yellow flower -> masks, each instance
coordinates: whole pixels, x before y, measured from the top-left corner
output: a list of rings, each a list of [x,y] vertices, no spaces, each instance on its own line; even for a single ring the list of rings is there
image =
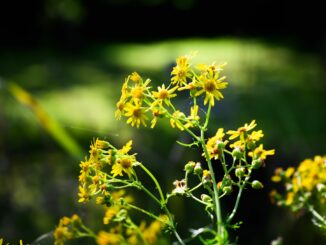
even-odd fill
[[[136,72],[133,72],[130,76],[130,80],[131,80],[136,83],[138,83],[142,81],[142,79],[140,75]]]
[[[118,214],[119,210],[120,210],[118,206],[114,206],[110,207],[107,209],[105,214],[103,218],[103,223],[105,224],[109,224],[113,217],[117,214]]]
[[[122,86],[121,92],[121,96],[119,100],[116,105],[117,107],[117,109],[115,113],[115,117],[116,119],[120,119],[124,109],[125,105],[126,102],[129,95],[129,90],[128,86],[129,76],[125,81]]]
[[[175,128],[176,125],[182,132],[184,130],[184,126],[181,121],[185,120],[185,116],[184,113],[178,110],[176,111],[175,111],[170,119],[170,124],[172,128]]]
[[[157,99],[153,102],[153,106],[160,105],[162,105],[163,101],[166,105],[170,106],[171,104],[170,99],[177,96],[178,95],[174,93],[177,88],[178,87],[174,87],[171,89],[165,88],[165,87],[164,83],[161,87],[158,87],[158,91],[156,91],[152,92],[153,96]]]
[[[248,136],[248,140],[251,141],[255,141],[253,142],[258,141],[263,137],[264,137],[263,131],[261,130],[257,130],[259,131],[254,131]]]
[[[223,67],[228,64],[226,62],[219,65],[216,65],[214,61],[214,63],[210,65],[203,64],[199,64],[195,67],[203,73],[207,73],[212,77],[216,76],[216,73],[218,76],[220,72],[223,71]]]
[[[223,138],[225,134],[223,128],[219,128],[216,133],[214,137],[209,138],[206,144],[207,149],[209,154],[210,159],[215,158],[213,159],[218,159],[222,149],[220,148],[223,144],[225,146],[227,143],[227,141],[223,142]]]
[[[151,81],[152,80],[148,79],[144,82],[146,83],[140,83],[135,85],[135,86],[131,88],[130,95],[132,99],[130,100],[137,102],[141,101],[146,95],[146,93],[149,89],[148,85]]]
[[[187,78],[190,78],[191,76],[190,69],[189,58],[186,56],[181,56],[176,59],[176,65],[171,72],[172,78],[171,77],[172,84],[176,84],[177,86],[186,85],[187,83]]]
[[[293,174],[295,172],[295,168],[294,167],[290,167],[286,169],[288,170],[285,171],[285,177],[290,178]]]
[[[270,150],[264,150],[263,148],[263,144],[259,144],[261,145],[255,149],[254,150],[254,151],[248,153],[248,155],[254,159],[258,159],[259,158],[263,160],[265,160],[268,155],[273,155],[275,154],[275,150],[274,149]]]
[[[200,120],[200,117],[198,115],[198,109],[199,109],[198,105],[194,105],[190,108],[190,112],[191,111],[189,116],[187,117],[187,121],[188,121],[184,126],[185,128],[189,128],[194,127],[196,123]]]
[[[198,96],[205,92],[204,106],[205,105],[209,102],[209,103],[212,107],[215,104],[214,99],[219,100],[223,98],[224,98],[222,94],[219,90],[224,89],[227,87],[228,83],[223,81],[226,77],[218,78],[203,75],[198,78],[197,86],[202,89],[196,92],[195,96]]]
[[[128,175],[129,179],[133,173],[133,165],[136,161],[135,157],[126,155],[127,156],[122,156],[116,160],[116,162],[112,167],[111,173],[113,174],[113,178],[114,177],[118,176],[116,175],[123,176],[123,172],[124,172]]]
[[[84,202],[88,201],[90,197],[88,191],[86,190],[87,189],[81,186],[79,186],[79,192],[78,194],[79,198],[78,202]]]
[[[126,104],[125,112],[125,116],[128,117],[127,123],[137,127],[138,129],[141,123],[146,127],[146,120],[148,119],[143,108],[141,107],[139,103],[133,104],[130,103]]]
[[[245,141],[245,140],[247,136],[247,132],[251,130],[256,127],[257,123],[256,125],[255,119],[254,121],[253,119],[249,125],[247,123],[243,126],[239,128],[235,131],[234,130],[230,130],[226,133],[230,135],[229,139],[231,140],[236,138],[239,137],[241,141]]]
[[[285,205],[290,206],[293,202],[295,195],[295,193],[293,192],[288,192],[286,198]]]
[[[69,230],[68,227],[59,227],[61,226],[57,227],[53,233],[54,238],[55,240],[54,244],[57,245],[63,245],[65,240],[67,240],[72,239],[73,235],[72,234]]]
[[[124,155],[122,154],[127,154],[132,148],[132,142],[133,144],[132,140],[130,140],[121,148],[123,149],[118,150],[118,153]]]
[[[153,118],[151,122],[151,128],[154,128],[158,120],[158,118],[159,118],[163,117],[166,111],[163,109],[164,110],[160,109],[153,108],[155,109],[152,109]]]
[[[97,239],[96,241],[98,245],[116,245],[120,244],[121,240],[121,238],[119,234],[104,232],[106,231],[100,231],[98,234]]]
[[[271,180],[274,182],[279,182],[283,179],[278,175],[275,175],[271,177]]]
[[[156,244],[158,237],[161,232],[161,231],[165,225],[164,223],[163,223],[159,220],[154,220],[147,228],[145,222],[142,222],[140,226],[140,230],[142,231],[142,235],[145,241],[149,244]],[[166,219],[165,217],[161,216],[159,217],[163,220]]]

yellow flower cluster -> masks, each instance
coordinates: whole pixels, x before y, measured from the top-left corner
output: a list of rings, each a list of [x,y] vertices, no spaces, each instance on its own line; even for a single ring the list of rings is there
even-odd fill
[[[204,100],[204,105],[208,104],[211,106],[215,106],[215,100],[219,100],[223,98],[221,90],[226,88],[228,83],[224,81],[226,77],[220,77],[220,74],[226,64],[217,65],[214,63],[211,65],[198,64],[194,69],[189,62],[192,57],[186,56],[182,56],[176,59],[176,64],[171,73],[171,79],[167,88],[164,84],[158,86],[156,91],[153,91],[150,86],[151,80],[149,79],[144,80],[136,71],[127,77],[122,87],[120,100],[117,103],[117,109],[114,116],[119,119],[123,116],[128,118],[127,123],[138,128],[141,124],[146,127],[149,119],[149,114],[151,114],[151,129],[155,126],[159,118],[165,117],[170,118],[172,128],[176,126],[181,129],[192,127],[199,121],[198,108],[196,104],[191,108],[189,117],[175,109],[171,101],[171,99],[177,96],[179,91],[189,90],[191,97],[196,98],[203,94],[205,95]]]
[[[223,139],[225,135],[223,128],[219,128],[214,136],[208,139],[206,145],[209,155],[210,159],[221,159],[222,153],[229,141],[237,140],[230,144],[230,148],[234,149],[232,153],[233,157],[239,159],[245,159],[245,152],[249,150],[248,156],[252,158],[253,164],[258,164],[259,161],[262,165],[268,155],[274,155],[276,150],[267,150],[263,149],[263,144],[260,144],[257,148],[257,144],[261,139],[264,135],[262,130],[255,131],[249,132],[257,126],[257,125],[254,119],[250,124],[246,124],[236,130],[230,130],[225,133],[231,136],[229,136],[229,140],[225,140]]]
[[[79,189],[79,202],[86,202],[93,196],[99,195],[102,196],[98,201],[102,200],[103,204],[106,201],[111,200],[109,190],[110,185],[118,181],[117,176],[127,175],[130,180],[135,174],[133,167],[137,165],[138,163],[134,154],[128,154],[132,147],[132,141],[127,142],[127,144],[120,149],[117,149],[108,142],[103,140],[96,139],[90,146],[89,156],[90,157],[80,163],[80,171],[79,180],[80,184]]]
[[[285,198],[275,190],[271,192],[272,200],[277,202],[278,205],[285,206],[290,206],[293,211],[296,211],[304,207],[310,200],[319,202],[321,204],[325,204],[326,200],[326,156],[316,156],[312,159],[306,159],[302,162],[301,162],[297,168],[290,167],[285,170],[281,168],[277,168],[273,177],[272,175],[272,182],[283,182],[285,189]]]
[[[53,234],[55,240],[54,244],[57,245],[63,245],[66,240],[69,240],[75,238],[77,230],[81,223],[81,221],[78,215],[75,214],[70,217],[64,217],[60,219],[59,224],[56,228]]]

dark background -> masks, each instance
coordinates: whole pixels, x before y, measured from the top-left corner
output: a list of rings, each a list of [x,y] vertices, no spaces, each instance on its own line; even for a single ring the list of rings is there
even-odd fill
[[[264,182],[265,190],[259,191],[246,190],[237,219],[245,222],[237,232],[240,244],[269,244],[272,239],[282,235],[286,244],[322,244],[326,239],[311,223],[308,215],[292,215],[287,210],[278,208],[270,204],[268,194],[274,186],[269,181],[275,167],[295,165],[305,158],[325,153],[326,145],[325,125],[326,31],[322,8],[312,1],[306,3],[275,1],[190,1],[174,0],[110,1],[47,0],[43,1],[8,1],[0,3],[0,184],[0,235],[15,245],[19,238],[31,243],[39,236],[52,230],[61,216],[76,212],[82,216],[90,227],[99,228],[103,211],[91,205],[81,205],[76,203],[78,163],[86,153],[90,140],[94,137],[106,137],[115,144],[123,145],[129,137],[135,140],[135,150],[146,164],[147,159],[155,159],[155,167],[148,164],[161,179],[166,190],[171,190],[173,180],[180,177],[183,164],[193,157],[199,159],[199,155],[174,145],[174,140],[184,137],[164,123],[154,131],[146,129],[134,130],[113,119],[114,106],[119,96],[120,86],[125,76],[136,69],[158,81],[167,80],[176,55],[198,49],[198,56],[217,52],[217,56],[207,62],[219,61],[219,51],[233,52],[226,69],[230,84],[223,101],[217,106],[213,115],[214,124],[231,129],[236,128],[253,119],[257,119],[258,125],[265,133],[265,148],[276,148],[276,156],[271,158],[266,167],[258,172],[256,177]],[[7,90],[7,83],[14,81],[36,97],[50,115],[54,117],[83,150],[83,154],[69,154],[44,129],[30,110],[17,102]],[[199,208],[177,199],[173,205],[183,237],[187,235],[186,226],[205,220]],[[158,63],[151,68],[149,57],[155,61],[164,60],[162,68]],[[189,213],[198,213],[198,219],[194,221]],[[157,142],[157,135],[166,135],[164,140]],[[226,206],[233,202],[232,196],[226,200]],[[53,241],[49,238],[44,240],[44,244],[49,244]],[[213,125],[211,132],[216,130]]]

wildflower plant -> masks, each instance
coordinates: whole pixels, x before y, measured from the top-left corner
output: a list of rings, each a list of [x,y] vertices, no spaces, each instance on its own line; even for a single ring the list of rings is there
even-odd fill
[[[234,220],[245,188],[262,189],[263,185],[260,181],[252,178],[252,173],[264,165],[267,157],[274,154],[274,150],[265,150],[261,140],[264,135],[262,130],[255,130],[257,125],[255,120],[245,124],[237,129],[227,131],[223,128],[215,128],[216,134],[207,136],[212,109],[218,101],[224,98],[222,92],[228,85],[226,77],[221,75],[225,64],[201,64],[194,66],[190,63],[192,56],[183,56],[176,59],[176,64],[171,73],[171,81],[156,88],[152,87],[150,79],[146,79],[135,72],[127,77],[122,86],[120,99],[117,103],[117,109],[114,116],[118,119],[126,118],[126,122],[137,128],[141,126],[154,128],[159,121],[165,119],[169,120],[171,127],[190,135],[192,142],[178,142],[181,146],[191,148],[200,152],[201,161],[186,161],[181,179],[173,181],[174,188],[165,194],[159,181],[150,170],[150,166],[137,160],[137,155],[132,152],[132,141],[128,141],[122,148],[113,146],[109,141],[98,139],[94,140],[90,146],[89,156],[80,163],[79,190],[79,202],[83,203],[95,198],[96,203],[105,207],[103,222],[107,229],[96,233],[83,226],[79,226],[82,232],[70,232],[60,223],[55,232],[56,240],[59,245],[61,240],[57,239],[60,228],[66,232],[65,238],[70,239],[86,236],[93,237],[99,245],[108,244],[155,244],[162,235],[162,231],[172,234],[179,244],[184,244],[188,241],[197,239],[204,244],[230,244],[229,230],[238,227],[240,223]],[[182,238],[178,232],[177,221],[169,209],[170,199],[179,196],[190,199],[202,206],[203,214],[207,214],[209,221],[205,226],[192,229],[188,238]],[[155,213],[135,204],[127,191],[132,188],[144,192],[152,201],[158,205],[160,212]],[[179,110],[173,100],[182,93],[190,94],[191,106],[184,111]],[[154,220],[149,224],[135,222],[132,217],[132,211],[137,211]],[[146,187],[138,176],[141,171],[151,179],[156,188]],[[233,207],[223,205],[224,198],[233,192],[237,193]],[[202,100],[205,108],[198,109]]]
[[[281,183],[284,191],[280,192],[273,190],[270,194],[273,202],[280,206],[289,208],[292,212],[307,211],[312,215],[312,222],[318,227],[325,231],[326,231],[326,156],[316,156],[312,159],[306,159],[300,163],[298,167],[288,167],[287,169],[277,168],[274,175],[272,178],[272,182]]]

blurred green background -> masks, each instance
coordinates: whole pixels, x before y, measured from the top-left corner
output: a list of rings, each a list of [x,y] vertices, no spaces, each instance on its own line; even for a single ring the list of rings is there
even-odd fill
[[[120,95],[120,87],[126,76],[134,71],[152,79],[154,86],[169,81],[171,69],[177,56],[199,51],[193,62],[228,62],[225,72],[230,86],[225,92],[225,99],[214,108],[211,129],[212,134],[219,127],[234,129],[255,118],[265,133],[264,145],[267,149],[276,148],[276,155],[270,158],[265,168],[258,171],[256,177],[264,182],[265,187],[263,191],[246,190],[237,219],[245,222],[238,231],[239,244],[269,244],[272,239],[282,235],[285,244],[323,244],[326,237],[313,227],[307,215],[294,216],[287,211],[270,204],[268,194],[273,187],[269,180],[276,167],[295,165],[305,158],[326,152],[325,110],[326,100],[326,31],[319,26],[322,22],[318,14],[306,21],[299,18],[304,11],[317,11],[310,6],[303,6],[297,11],[290,12],[269,0],[263,5],[255,1],[248,5],[233,8],[233,3],[212,3],[208,1],[159,1],[114,1],[49,0],[24,3],[12,1],[1,7],[0,90],[0,236],[16,245],[21,238],[26,242],[33,242],[36,238],[53,230],[61,216],[79,213],[92,228],[100,229],[102,210],[91,204],[83,205],[77,203],[79,163],[87,153],[90,141],[95,137],[104,138],[121,147],[129,138],[134,140],[134,152],[139,152],[139,158],[159,176],[166,191],[173,189],[172,182],[182,176],[181,168],[190,158],[201,159],[196,153],[175,144],[175,140],[187,140],[187,136],[169,128],[168,122],[159,122],[155,130],[132,128],[114,119],[115,104]],[[197,226],[206,220],[199,207],[190,205],[180,199],[175,199],[171,208],[176,214],[181,233],[184,237],[189,233],[184,227]],[[57,122],[50,132],[32,110],[18,101],[8,90],[12,81],[31,93],[50,118]],[[51,238],[47,237],[40,244],[52,244]],[[179,107],[185,107],[190,102],[186,97]],[[230,196],[225,205],[231,205],[234,197]],[[304,26],[314,23],[315,31]],[[268,14],[264,8],[269,8],[273,14]],[[163,139],[157,140],[157,135],[164,135]],[[149,26],[150,21],[155,28]]]

